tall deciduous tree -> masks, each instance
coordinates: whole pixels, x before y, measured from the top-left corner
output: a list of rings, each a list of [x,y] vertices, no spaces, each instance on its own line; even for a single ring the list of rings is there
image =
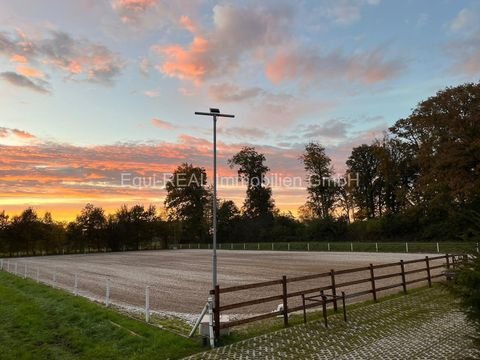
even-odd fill
[[[265,185],[265,176],[270,169],[265,164],[266,159],[264,155],[256,151],[254,147],[245,147],[227,161],[231,168],[237,167],[238,176],[247,183],[247,195],[244,203],[243,210],[244,214],[250,218],[264,218],[273,219],[273,214],[274,204],[272,198],[272,192],[271,187]]]
[[[176,221],[181,222],[182,226],[183,238],[186,240],[192,240],[201,241],[205,239],[208,231],[208,226],[206,222],[206,208],[208,201],[208,192],[206,188],[207,178],[205,169],[201,167],[194,167],[192,164],[184,163],[175,170],[170,180],[166,185],[167,195],[165,199],[165,205],[168,212],[168,216],[171,221]]]
[[[355,204],[358,209],[356,216],[358,218],[373,218],[378,215],[381,215],[382,203],[381,193],[383,185],[383,180],[379,175],[379,160],[377,155],[378,150],[376,145],[368,145],[364,144],[354,148],[347,162],[347,173],[350,179],[354,179],[351,185],[352,194],[355,200]]]
[[[101,207],[96,207],[92,204],[88,203],[82,210],[80,215],[78,215],[76,221],[82,233],[82,238],[84,242],[84,246],[93,247],[99,250],[107,246],[105,232],[107,221],[104,211]]]
[[[150,242],[156,233],[157,222],[161,220],[156,216],[156,208],[151,204],[147,209],[142,205],[135,205],[130,208],[124,204],[115,214],[111,220],[114,231],[118,237],[111,239],[112,248],[120,249],[120,243],[126,246],[126,248],[138,250],[142,242]]]
[[[305,150],[301,158],[304,164],[304,167],[308,175],[309,185],[307,188],[308,196],[308,201],[306,206],[310,208],[315,216],[324,219],[332,215],[339,190],[337,184],[332,178],[334,171],[330,157],[327,155],[323,146],[316,142],[310,142],[305,146]]]
[[[399,120],[394,126],[390,128],[391,132],[412,148],[419,171],[418,189],[421,193],[421,198],[430,204],[447,202],[451,205],[462,206],[476,198],[480,195],[480,83],[470,83],[440,91],[434,96],[420,103],[408,118]]]

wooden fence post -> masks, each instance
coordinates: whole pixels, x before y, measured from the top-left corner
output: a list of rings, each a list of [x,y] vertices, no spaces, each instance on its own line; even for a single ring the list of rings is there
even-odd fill
[[[331,283],[332,289],[333,301],[334,311],[337,312],[338,310],[336,292],[335,273],[335,272],[332,268],[330,272],[331,278]]]
[[[220,338],[220,325],[221,327],[220,320],[220,289],[219,285],[216,285],[214,292],[215,299],[214,308],[214,328],[215,338],[218,339]]]
[[[373,264],[370,264],[370,271],[371,281],[372,291],[373,299],[376,303],[377,299],[376,289],[375,280]]]
[[[406,295],[407,291],[406,281],[405,272],[405,265],[403,260],[400,260],[401,272],[402,283],[403,291]]]
[[[429,258],[427,255],[425,258],[426,265],[426,269],[428,278],[428,281],[429,287],[432,287],[431,273],[430,269]]]
[[[282,278],[282,284],[283,304],[283,310],[284,326],[287,327],[288,325],[288,302],[287,283],[287,277],[284,275]]]

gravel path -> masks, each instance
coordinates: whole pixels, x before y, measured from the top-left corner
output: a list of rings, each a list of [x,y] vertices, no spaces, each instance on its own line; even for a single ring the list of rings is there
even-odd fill
[[[315,321],[244,341],[208,352],[189,357],[190,360],[210,359],[228,360],[271,359],[353,359],[460,359],[465,358],[480,359],[480,351],[473,349],[471,337],[476,334],[475,329],[467,320],[450,295],[438,285],[434,288],[420,291],[413,294],[356,309],[349,313],[349,321],[346,325],[338,316],[332,318],[329,329],[325,329],[320,321]]]

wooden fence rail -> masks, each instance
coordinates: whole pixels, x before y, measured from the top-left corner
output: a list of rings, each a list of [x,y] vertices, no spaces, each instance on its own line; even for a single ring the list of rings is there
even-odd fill
[[[229,328],[256,321],[279,316],[283,316],[284,327],[288,326],[288,314],[302,310],[304,306],[289,306],[289,300],[293,298],[301,298],[309,294],[331,291],[333,309],[337,311],[337,293],[345,292],[345,298],[349,299],[370,294],[375,302],[378,298],[378,293],[391,289],[401,288],[405,294],[409,285],[425,281],[432,287],[432,280],[445,275],[441,273],[432,275],[433,270],[443,268],[449,269],[456,264],[464,255],[447,254],[438,256],[405,261],[375,265],[371,264],[367,266],[327,272],[303,276],[289,277],[283,276],[281,279],[222,288],[217,286],[209,292],[215,299],[214,310],[214,327],[215,337],[219,337],[221,329]],[[238,309],[250,306],[273,302],[274,301],[281,301],[283,309],[222,323],[220,315],[227,310]],[[270,287],[281,285],[281,290],[278,294],[271,296],[266,296],[245,301],[223,304],[221,295],[254,289]],[[328,285],[288,292],[288,284],[299,283],[318,279],[328,279]],[[369,272],[368,276],[353,280],[339,282],[337,278],[341,275],[360,273]],[[370,289],[348,293],[344,290],[349,287],[370,282]],[[377,287],[377,281],[399,277],[400,282]],[[393,273],[377,275],[375,270],[398,267],[400,271]],[[421,264],[423,267],[406,270],[406,265]],[[411,279],[412,274],[426,273],[425,277]],[[318,306],[318,304],[306,304],[306,309]],[[441,261],[440,264],[432,265],[433,261]]]

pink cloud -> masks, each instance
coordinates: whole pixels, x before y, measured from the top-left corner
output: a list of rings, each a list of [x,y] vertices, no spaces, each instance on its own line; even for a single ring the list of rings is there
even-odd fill
[[[138,22],[143,15],[151,8],[157,5],[158,0],[112,0],[112,7],[118,14],[120,18],[123,23],[133,23]]]
[[[118,207],[124,203],[154,203],[161,206],[166,191],[160,187],[140,187],[121,185],[122,174],[128,174],[130,178],[138,176],[150,177],[155,174],[161,178],[163,173],[167,177],[181,163],[188,162],[205,167],[211,180],[212,154],[212,143],[208,140],[184,134],[179,137],[177,142],[162,142],[156,145],[132,144],[83,147],[51,143],[38,145],[12,146],[0,145],[1,156],[0,162],[0,197],[14,207],[21,208],[33,202],[50,210],[55,210],[59,204],[80,208],[88,201],[96,200],[107,203],[109,207]],[[257,150],[265,154],[272,174],[281,177],[291,176],[304,179],[305,174],[299,157],[303,149],[303,144],[288,147],[256,146]],[[305,187],[292,187],[277,183],[273,188],[273,194],[277,205],[283,210],[294,210],[304,203],[306,196]],[[358,138],[350,139],[335,147],[327,147],[327,151],[332,157],[337,171],[341,171],[352,147],[371,140],[377,131],[356,134]],[[221,141],[218,144],[218,176],[235,176],[236,172],[228,167],[226,160],[250,142],[228,144]],[[219,189],[219,197],[235,200],[240,206],[245,195],[245,187],[221,185]],[[3,132],[0,127],[0,137]]]
[[[152,119],[151,122],[155,127],[165,130],[171,130],[175,128],[175,126],[169,122],[154,118],[156,119]]]
[[[201,37],[195,36],[189,47],[185,48],[178,45],[171,45],[163,47],[155,46],[153,49],[156,53],[164,56],[165,60],[162,65],[157,65],[156,68],[168,76],[191,80],[196,83],[199,83],[211,69],[214,65],[214,62],[208,56],[209,44],[207,40]]]
[[[241,88],[241,87],[231,84],[225,83],[214,85],[210,86],[209,90],[209,94],[212,99],[216,101],[229,102],[233,102],[245,100],[250,98],[254,98],[259,95],[263,93],[262,89],[258,87]]]
[[[18,137],[24,139],[34,139],[35,137],[34,135],[25,131],[17,129],[12,129],[11,132]]]
[[[223,4],[213,7],[213,30],[201,32],[189,17],[181,16],[179,23],[181,27],[191,32],[193,36],[191,43],[187,45],[180,44],[158,45],[152,47],[152,51],[161,57],[161,62],[155,67],[161,72],[169,76],[190,80],[197,85],[205,79],[227,74],[240,68],[243,55],[250,55],[254,57],[255,53],[260,52],[265,48],[279,45],[285,41],[285,34],[290,31],[292,15],[291,9],[278,5],[274,9],[259,5],[249,7]]]
[[[12,135],[25,140],[31,140],[36,138],[36,136],[28,132],[14,128],[10,128],[0,127],[0,138],[6,138]]]
[[[179,22],[181,26],[190,32],[194,34],[197,32],[197,27],[189,17],[185,15],[182,15],[180,18]]]
[[[397,76],[405,67],[403,61],[398,59],[392,60],[387,60],[385,52],[382,48],[378,48],[371,51],[352,55],[345,55],[338,51],[327,54],[320,54],[313,50],[292,48],[290,49],[282,49],[266,64],[265,69],[266,76],[272,83],[277,84],[287,81],[299,81],[305,83],[325,82],[329,80],[336,79],[355,81],[365,84],[373,84],[391,79]]]
[[[33,78],[45,78],[44,73],[45,68],[58,70],[69,78],[110,85],[121,72],[124,66],[124,61],[105,46],[85,39],[77,39],[64,32],[53,30],[29,36],[24,33],[10,33],[6,32],[0,33],[0,43],[4,46],[0,47],[0,55],[7,57],[13,62],[19,64],[17,68],[17,75],[25,77],[22,81],[24,85]],[[21,80],[17,76],[17,84]],[[26,66],[31,63],[35,66]]]
[[[17,72],[18,73],[24,76],[32,78],[42,78],[44,77],[44,73],[42,71],[35,69],[31,67],[20,65],[22,66],[17,66],[16,70]]]
[[[25,56],[17,54],[13,54],[10,58],[10,61],[18,63],[23,63],[23,64],[28,62],[27,58]]]

